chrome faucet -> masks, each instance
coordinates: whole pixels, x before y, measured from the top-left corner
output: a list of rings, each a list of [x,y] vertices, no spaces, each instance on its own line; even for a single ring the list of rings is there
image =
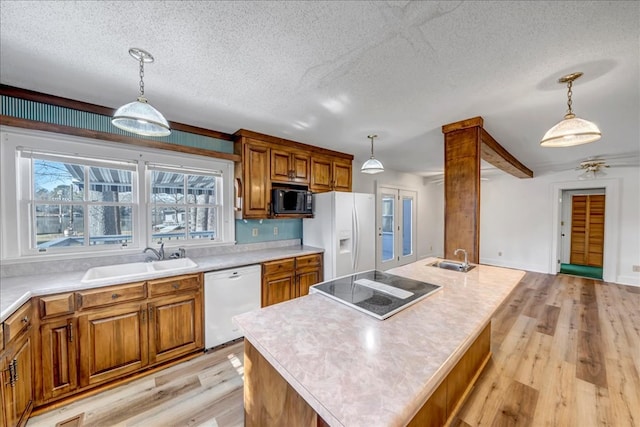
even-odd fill
[[[459,252],[463,252],[464,254],[464,260],[463,267],[465,270],[468,269],[469,265],[468,262],[468,258],[467,251],[463,249],[459,248],[454,250],[454,255],[458,255]]]
[[[157,260],[164,260],[165,256],[164,249],[164,243],[161,243],[159,251],[150,247],[146,247],[143,251],[143,253],[147,253],[145,252],[150,251],[157,257]]]

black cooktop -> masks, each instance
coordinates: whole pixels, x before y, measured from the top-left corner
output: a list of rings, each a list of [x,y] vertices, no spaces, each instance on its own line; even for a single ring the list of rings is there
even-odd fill
[[[318,292],[342,303],[382,320],[423,299],[440,289],[441,285],[436,285],[375,270],[359,273],[316,284],[310,288],[310,293]]]

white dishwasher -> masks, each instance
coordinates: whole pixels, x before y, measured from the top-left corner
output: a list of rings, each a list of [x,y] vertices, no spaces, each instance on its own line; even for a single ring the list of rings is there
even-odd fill
[[[243,334],[233,322],[232,317],[255,309],[259,309],[261,305],[261,265],[252,265],[244,267],[205,273],[205,288],[204,292],[205,306],[205,348],[208,349],[241,337]]]

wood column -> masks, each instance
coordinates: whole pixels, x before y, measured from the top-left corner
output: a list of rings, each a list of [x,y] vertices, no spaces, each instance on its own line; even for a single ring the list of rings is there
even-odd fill
[[[479,263],[480,198],[480,175],[481,147],[483,119],[479,117],[469,119],[442,126],[445,144],[444,151],[444,186],[445,204],[444,257],[448,259],[461,259],[462,255],[455,256],[454,252],[458,247],[467,251],[469,262]]]

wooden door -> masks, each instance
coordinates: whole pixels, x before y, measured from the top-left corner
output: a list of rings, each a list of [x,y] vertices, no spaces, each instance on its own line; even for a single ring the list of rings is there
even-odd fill
[[[6,423],[10,427],[18,425],[26,421],[31,411],[34,401],[33,372],[32,347],[31,334],[25,334],[18,338],[7,348],[6,355],[2,368],[2,383],[4,391],[4,404]]]
[[[270,191],[269,167],[270,159],[269,150],[267,146],[258,144],[248,143],[244,145],[243,165],[244,189],[243,214],[245,218],[265,218],[269,215]]]
[[[76,389],[78,385],[77,366],[77,321],[71,317],[42,324],[41,329],[42,357],[41,361],[42,365],[43,396],[45,400],[51,399],[70,392]]]
[[[352,166],[351,161],[345,160],[335,159],[333,162],[332,172],[333,178],[333,190],[338,191],[351,192],[352,188]]]
[[[148,364],[148,332],[146,316],[146,303],[130,303],[111,307],[107,309],[89,311],[79,317],[80,349],[80,386],[86,386],[103,382],[135,372]]]
[[[155,299],[148,305],[149,327],[149,364],[160,363],[203,348],[203,307],[202,294],[198,292],[188,292]]]
[[[571,243],[570,264],[585,265],[599,267],[603,267],[604,228],[605,206],[605,195],[573,195],[572,200]]]

